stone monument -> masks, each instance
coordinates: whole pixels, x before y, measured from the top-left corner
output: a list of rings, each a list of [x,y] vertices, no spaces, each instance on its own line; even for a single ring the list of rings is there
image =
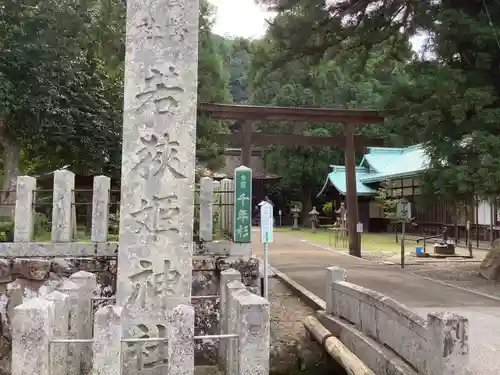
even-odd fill
[[[212,357],[233,370],[230,375],[267,375],[269,371],[270,324],[269,301],[251,293],[241,281],[248,283],[248,271],[227,270],[232,265],[240,268],[259,265],[250,259],[250,254],[236,254],[231,250],[223,258],[193,257],[193,231],[195,192],[195,160],[197,93],[198,0],[127,0],[126,61],[120,223],[116,304],[102,307],[93,315],[93,301],[115,299],[96,296],[96,275],[88,272],[77,272],[54,283],[44,284],[34,296],[23,293],[16,304],[10,299],[8,309],[12,310],[12,375],[38,374],[43,375],[133,375],[194,375],[195,351],[207,341],[225,340]],[[15,239],[3,252],[4,256],[15,250],[32,256],[33,250],[59,256],[66,253],[94,256],[116,254],[116,243],[107,242],[110,185],[107,177],[95,179],[93,199],[92,242],[72,242],[74,174],[68,171],[55,171],[52,243],[48,246],[32,243],[32,198],[36,180],[28,178],[21,179],[15,213],[24,220],[16,220]],[[239,233],[233,239],[250,250],[251,230],[247,209],[251,206],[251,171],[246,169],[239,172],[240,194],[236,211],[231,203],[222,209],[230,224],[237,221]],[[211,306],[216,310],[217,291],[222,291],[221,306],[213,315],[218,314],[223,325],[220,333],[202,331],[199,327],[211,327],[212,312],[198,308],[197,329],[206,334],[195,336],[195,308],[192,304],[191,289],[195,287],[196,301],[214,301],[201,306]],[[210,268],[221,272],[221,284],[213,282],[201,288],[192,280],[193,262],[197,271],[204,269],[207,259]],[[44,271],[23,267],[41,282],[52,269],[52,261],[42,260]],[[203,197],[204,220],[211,220],[211,195]],[[234,201],[233,181],[227,180],[227,202]],[[227,284],[233,279],[243,285],[242,290],[229,290]],[[203,236],[207,237],[211,226],[206,224]],[[210,289],[212,294],[200,294],[200,289]],[[16,263],[31,264],[31,259]],[[13,265],[13,274],[20,273]]]
[[[123,319],[124,338],[167,337],[169,317],[179,304],[189,305],[191,296],[194,190],[197,100],[198,23],[199,0],[167,0],[159,1],[127,0],[127,21],[121,198],[117,291],[117,305],[124,306]],[[129,351],[124,360],[127,373],[142,374],[158,374],[167,372],[166,342],[161,342],[127,343]]]

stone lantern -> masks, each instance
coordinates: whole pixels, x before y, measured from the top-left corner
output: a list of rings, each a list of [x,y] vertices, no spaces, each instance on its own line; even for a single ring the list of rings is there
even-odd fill
[[[292,229],[295,230],[300,230],[300,228],[298,225],[298,221],[301,211],[297,206],[294,206],[291,210],[292,215],[293,219],[293,225]]]
[[[312,230],[313,233],[317,232],[316,231],[317,224],[319,220],[318,218],[319,214],[319,212],[317,211],[315,206],[313,206],[312,210],[309,212],[311,224]]]

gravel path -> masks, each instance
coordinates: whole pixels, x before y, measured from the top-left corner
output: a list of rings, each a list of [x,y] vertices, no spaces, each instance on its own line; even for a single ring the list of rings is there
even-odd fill
[[[417,265],[410,265],[406,268],[411,272],[437,280],[449,283],[453,285],[470,289],[482,293],[488,294],[500,298],[500,284],[496,282],[487,280],[480,276],[479,271],[479,267],[480,263],[458,262],[443,262],[441,263],[437,263]]]
[[[487,280],[481,277],[479,273],[480,262],[486,255],[488,251],[478,250],[474,250],[474,259],[449,258],[447,259],[418,259],[411,253],[407,253],[405,269],[413,273],[457,286],[470,289],[478,292],[491,295],[500,298],[500,283]],[[399,267],[399,255],[392,252],[376,252],[362,250],[362,257],[367,260],[377,263],[393,263],[386,266],[388,267]],[[335,250],[346,254],[349,252],[345,249]],[[324,244],[316,244],[320,246],[327,248]]]
[[[480,261],[485,256],[486,252],[481,251],[481,254],[475,254],[475,259],[468,260],[466,259],[456,259],[452,258],[444,259],[421,260],[411,256],[406,258],[406,264],[405,269],[413,273],[451,284],[456,286],[470,289],[482,293],[491,295],[500,298],[500,283],[484,279],[479,273]],[[399,260],[395,262],[394,253],[375,253],[365,252],[362,254],[365,259],[379,263],[382,263],[390,261],[396,264],[386,266],[390,267],[400,267]]]

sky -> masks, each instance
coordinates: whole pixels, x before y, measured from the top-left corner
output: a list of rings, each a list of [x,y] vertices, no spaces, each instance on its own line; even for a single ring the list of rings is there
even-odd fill
[[[258,38],[264,36],[266,29],[266,19],[273,16],[255,4],[255,0],[208,0],[217,7],[216,20],[213,31],[217,34],[224,36],[251,38]]]
[[[265,20],[272,18],[273,14],[266,11],[257,5],[254,0],[209,0],[212,4],[216,6],[216,15],[215,24],[213,30],[215,34],[231,37],[258,38],[262,37],[265,33],[267,25]],[[413,49],[419,53],[426,36],[417,36],[412,39]]]

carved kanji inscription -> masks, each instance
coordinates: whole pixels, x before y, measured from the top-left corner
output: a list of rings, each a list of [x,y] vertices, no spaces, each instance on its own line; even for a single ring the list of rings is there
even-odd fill
[[[131,216],[135,219],[135,233],[145,235],[149,241],[157,241],[159,234],[168,231],[179,233],[179,220],[180,210],[177,196],[173,194],[162,197],[154,196],[151,199],[147,198],[141,198],[141,206],[138,210],[131,212]]]
[[[174,66],[169,66],[167,72],[163,72],[157,68],[149,68],[145,78],[145,85],[136,96],[136,100],[138,101],[137,111],[140,112],[145,111],[152,105],[155,113],[162,114],[173,114],[180,104],[178,97],[179,94],[184,92],[184,90],[179,84],[175,84],[178,80],[179,74]]]
[[[134,291],[127,302],[142,308],[147,308],[151,301],[156,302],[159,297],[173,295],[175,286],[179,281],[181,276],[180,272],[172,268],[170,260],[164,260],[163,265],[163,269],[155,272],[153,262],[146,260],[139,260],[140,270],[129,277],[129,281],[134,285]]]
[[[184,1],[180,0],[171,0],[169,4],[170,4],[171,8],[173,8],[177,7],[182,9],[183,7],[183,5]]]
[[[138,371],[152,369],[162,366],[164,366],[168,363],[167,356],[167,346],[165,341],[160,341],[156,342],[149,342],[127,343],[127,347],[128,351],[136,361]],[[167,331],[165,326],[160,324],[156,325],[150,325],[140,324],[133,328],[134,330],[131,337],[144,339],[147,338],[167,338]]]
[[[154,176],[162,175],[167,169],[173,178],[178,179],[183,179],[187,177],[180,171],[180,161],[178,157],[179,149],[180,145],[178,141],[171,139],[169,133],[166,132],[161,135],[157,135],[151,132],[149,132],[139,138],[142,146],[136,153],[139,160],[131,170],[137,171],[142,178],[148,179]]]
[[[139,30],[141,36],[148,40],[154,41],[157,39],[163,39],[163,30],[161,26],[156,22],[155,18],[151,15],[147,15],[140,20],[136,25]]]
[[[178,17],[169,17],[167,20],[167,26],[169,38],[172,42],[183,42],[185,38],[186,32],[187,34],[187,29],[184,24],[184,21]]]

